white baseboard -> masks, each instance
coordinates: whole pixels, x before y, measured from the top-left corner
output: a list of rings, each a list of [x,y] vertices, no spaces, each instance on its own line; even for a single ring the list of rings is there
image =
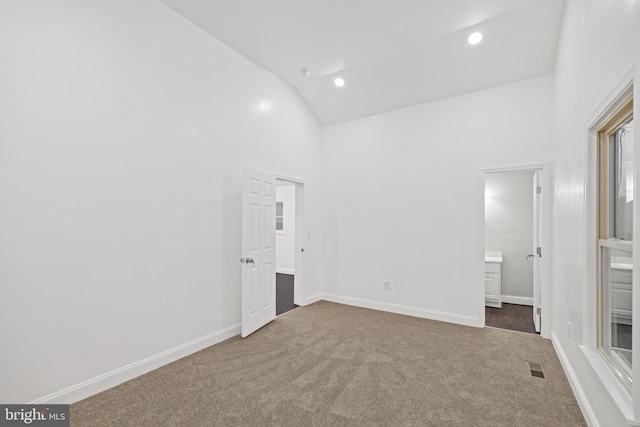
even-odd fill
[[[501,298],[503,303],[515,304],[522,305],[532,306],[534,305],[533,298],[531,297],[523,297],[506,295],[502,295]]]
[[[292,269],[288,269],[276,268],[276,273],[291,275],[294,275],[295,273],[296,272]]]
[[[600,427],[600,425],[582,387],[562,347],[554,331],[551,331],[551,341],[569,382],[584,417],[589,427]]]
[[[358,298],[341,296],[333,294],[320,294],[320,299],[337,303],[366,308],[423,318],[481,328],[485,326],[477,317],[468,316],[452,313],[430,310],[421,308],[363,299]]]
[[[28,404],[70,404],[111,388],[170,363],[213,345],[240,334],[241,330],[241,324],[237,324],[157,354],[88,380],[54,393],[31,402]]]

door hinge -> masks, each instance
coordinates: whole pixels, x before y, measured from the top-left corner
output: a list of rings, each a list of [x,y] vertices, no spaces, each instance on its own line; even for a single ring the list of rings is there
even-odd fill
[[[540,258],[542,255],[542,249],[541,247],[537,247],[536,249],[536,253]]]
[[[537,186],[536,188],[536,192],[537,194],[541,194],[542,192],[542,188],[541,186]]]
[[[539,316],[541,316],[541,307],[537,307],[536,310],[536,314]]]

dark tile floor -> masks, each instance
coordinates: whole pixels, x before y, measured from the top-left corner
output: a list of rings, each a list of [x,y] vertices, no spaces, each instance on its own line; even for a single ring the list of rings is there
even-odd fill
[[[294,304],[294,275],[276,273],[276,315],[279,315],[298,307],[298,306]]]
[[[536,333],[533,321],[533,308],[530,306],[503,303],[501,308],[485,307],[485,324],[488,326],[530,333]]]

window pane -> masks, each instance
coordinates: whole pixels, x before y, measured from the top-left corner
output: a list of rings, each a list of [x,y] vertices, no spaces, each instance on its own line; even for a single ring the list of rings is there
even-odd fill
[[[276,216],[283,216],[283,202],[276,202]]]
[[[633,121],[630,121],[612,135],[612,146],[614,154],[612,160],[614,162],[612,170],[613,174],[611,181],[612,189],[610,195],[613,199],[611,205],[613,210],[612,237],[624,240],[633,240],[633,234],[632,222],[633,212],[633,199],[634,185],[633,162]]]
[[[607,247],[602,247],[602,326],[602,347],[607,354],[618,368],[620,372],[627,375],[629,382],[631,378],[632,352],[631,334],[632,330],[632,253]]]

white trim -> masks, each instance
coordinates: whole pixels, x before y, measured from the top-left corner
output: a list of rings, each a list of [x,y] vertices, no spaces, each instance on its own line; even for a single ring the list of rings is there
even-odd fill
[[[306,246],[309,251],[311,243],[304,238],[306,229],[305,226],[305,199],[304,195],[305,189],[304,181],[297,181],[295,185],[295,232],[294,236],[295,240],[294,269],[296,276],[294,283],[294,304],[301,305],[305,294],[305,271],[303,267],[304,261],[304,247]]]
[[[590,404],[577,376],[570,363],[568,358],[563,349],[554,331],[551,331],[551,341],[569,382],[587,424],[591,427],[601,427],[596,417],[594,410]]]
[[[320,298],[326,301],[365,308],[423,318],[474,327],[482,328],[486,325],[479,318],[475,317],[439,311],[376,301],[323,293]]]
[[[636,313],[634,324],[636,325],[632,332],[632,342],[640,343],[640,327],[638,327],[638,313],[640,313],[640,292],[636,292],[640,287],[640,279],[639,275],[633,275],[632,282],[632,286],[634,290],[632,298],[632,313]],[[640,60],[632,68],[634,84],[634,101],[633,110],[634,120],[640,117],[640,82]],[[632,386],[633,403],[634,413],[636,418],[640,418],[640,381],[635,381]],[[638,190],[640,183],[640,153],[636,149],[633,156],[634,158],[635,198],[636,202],[638,199]],[[636,351],[632,355],[634,370],[634,376],[639,380],[640,352]],[[640,239],[635,239],[633,243],[634,250],[633,261],[637,264],[640,257]],[[633,219],[633,229],[636,230],[640,229],[640,216],[637,209],[637,203],[635,203]],[[636,147],[640,146],[640,132],[635,132],[633,145]]]
[[[533,297],[524,297],[508,295],[502,295],[501,298],[503,303],[516,304],[521,305],[534,306]]]
[[[585,124],[585,134],[584,139],[587,145],[585,152],[586,167],[584,173],[584,218],[585,248],[584,252],[585,274],[585,285],[583,293],[583,326],[584,346],[580,347],[602,384],[630,423],[640,426],[640,421],[635,420],[635,413],[640,418],[640,381],[633,381],[631,395],[618,379],[597,349],[597,273],[596,269],[598,228],[597,216],[598,202],[597,198],[598,142],[598,130],[611,119],[612,115],[632,97],[636,100],[640,97],[640,87],[637,83],[640,79],[640,69],[635,63],[600,103]],[[637,190],[640,180],[639,166],[640,160],[640,153],[634,152],[634,163],[635,187]],[[640,313],[640,293],[633,291],[633,312]],[[640,258],[640,240],[634,239],[633,244],[634,260]],[[634,352],[633,357],[635,374],[640,364],[640,352]],[[640,216],[634,210],[633,223],[634,230],[640,228]],[[634,274],[632,288],[637,290],[640,285],[640,277]],[[638,342],[640,335],[640,328],[634,328],[632,340]],[[634,117],[638,117],[640,109],[638,103],[634,102]],[[640,144],[640,135],[635,135],[634,146]]]
[[[600,246],[631,253],[633,252],[633,242],[608,239],[598,239],[598,243]],[[612,257],[615,258],[617,257]]]
[[[236,324],[231,326],[181,345],[122,367],[46,396],[35,400],[29,403],[30,405],[41,404],[70,404],[111,388],[175,361],[240,334],[241,330],[241,324]]]
[[[598,199],[597,201],[598,139],[597,132],[611,117],[612,112],[623,105],[632,93],[636,68],[634,64],[617,84],[613,90],[605,97],[585,124],[585,137],[587,145],[585,152],[585,169],[583,185],[585,190],[583,213],[586,240],[584,256],[585,264],[585,285],[583,293],[584,304],[583,309],[583,324],[584,344],[593,351],[597,345],[597,283],[596,279],[597,271],[596,265],[597,255],[598,224],[597,219]]]
[[[291,182],[295,183],[304,184],[305,180],[300,178],[292,177],[280,174],[274,173],[273,176],[278,180]]]
[[[291,275],[295,275],[295,273],[293,269],[290,269],[276,268],[276,273]]]
[[[630,425],[640,426],[640,420],[636,420],[633,415],[633,408],[631,396],[620,380],[616,378],[611,368],[600,355],[597,350],[593,350],[581,345],[580,347],[589,363],[611,397],[618,407],[622,414]]]
[[[636,65],[634,64],[620,80],[616,86],[602,102],[597,107],[591,117],[587,122],[586,129],[590,131],[595,129],[595,131],[611,119],[613,111],[627,102],[633,94],[633,88],[635,71]]]
[[[549,164],[548,162],[542,162],[538,163],[531,163],[500,167],[485,167],[480,169],[483,174],[492,173],[502,173],[524,171],[534,171],[542,169],[548,168]]]
[[[583,342],[589,347],[595,349],[597,338],[596,316],[597,304],[597,269],[596,265],[597,255],[596,245],[598,237],[597,208],[598,210],[597,189],[598,182],[596,173],[598,169],[597,158],[597,138],[596,131],[587,128],[587,148],[585,152],[585,169],[583,186],[585,193],[583,200],[583,219],[585,227],[585,247],[584,258],[585,266],[584,277],[585,285],[583,289],[583,337]]]

